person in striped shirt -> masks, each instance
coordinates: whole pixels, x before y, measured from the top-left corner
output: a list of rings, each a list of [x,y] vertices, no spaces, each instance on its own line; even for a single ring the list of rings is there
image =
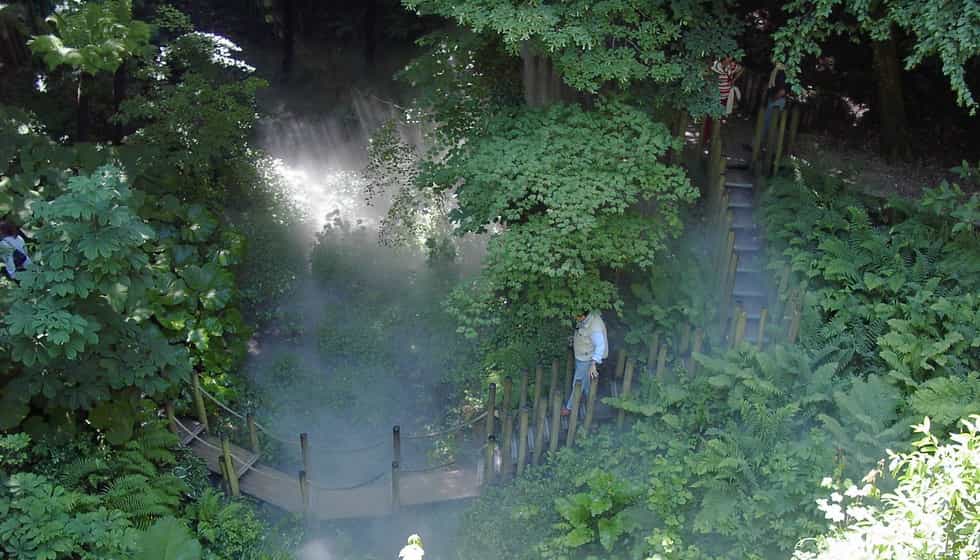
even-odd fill
[[[741,96],[740,89],[733,84],[743,71],[742,67],[737,63],[731,55],[727,55],[720,60],[714,62],[711,67],[711,71],[717,75],[720,100],[724,115],[729,115],[733,110],[736,102]],[[706,143],[710,140],[712,125],[712,120],[709,116],[705,121],[702,137],[702,143]]]

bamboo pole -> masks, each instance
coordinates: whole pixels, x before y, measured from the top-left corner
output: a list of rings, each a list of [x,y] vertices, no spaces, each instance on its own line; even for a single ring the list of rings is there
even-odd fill
[[[662,381],[664,377],[666,361],[667,349],[667,344],[662,344],[659,351],[657,363],[656,378],[661,381]]]
[[[733,346],[736,346],[742,342],[744,338],[747,320],[747,313],[743,310],[740,309],[737,315],[734,338],[733,339]]]
[[[222,435],[221,440],[222,457],[228,477],[228,481],[232,496],[236,497],[240,495],[239,483],[237,470],[235,469],[230,449],[230,443],[227,435]]]
[[[800,107],[795,104],[791,110],[789,129],[789,137],[786,149],[786,153],[792,153],[796,145],[796,141],[800,123],[801,113]]]
[[[574,351],[570,349],[567,354],[565,372],[563,387],[567,387],[569,397],[571,395],[572,387],[572,381],[575,365]],[[561,391],[564,395],[565,388]]]
[[[523,369],[522,372],[519,390],[519,408],[523,408],[527,406],[528,394],[529,373],[527,369]]]
[[[400,488],[400,473],[401,451],[401,446],[400,425],[394,425],[392,429],[392,436],[393,448],[391,468],[391,506],[393,512],[397,512],[401,509]]]
[[[583,386],[581,381],[576,380],[573,387],[572,402],[571,413],[568,420],[569,424],[566,440],[566,446],[570,446],[573,445],[577,429],[578,419],[578,414],[581,401]]]
[[[177,434],[178,432],[175,415],[175,410],[173,401],[168,400],[165,404],[165,412],[168,422],[169,429],[174,433]]]
[[[764,346],[764,341],[765,329],[768,312],[767,308],[763,308],[760,313],[759,325],[758,329],[757,340],[757,347],[761,350]]]
[[[535,377],[533,399],[533,410],[536,414],[541,404],[542,387],[544,379],[543,369],[539,364],[535,369]]]
[[[252,451],[257,455],[261,454],[261,449],[253,413],[249,412],[246,416],[246,422],[249,434],[249,438]]]
[[[510,377],[505,377],[503,384],[503,402],[501,407],[502,425],[501,460],[501,476],[505,477],[510,474],[512,465],[511,441],[513,428],[512,401],[513,384]]]
[[[657,354],[659,350],[660,340],[660,333],[656,332],[652,337],[651,342],[649,346],[647,360],[647,369],[648,375],[652,375],[655,370],[655,365]]]
[[[634,361],[630,359],[627,364],[625,370],[621,397],[626,400],[630,394],[635,365]],[[620,408],[617,420],[617,428],[621,429],[623,425],[626,411]]]
[[[527,459],[527,443],[529,423],[529,410],[527,406],[523,406],[520,410],[519,415],[518,446],[517,476],[521,476],[524,471]]]
[[[615,378],[619,379],[622,377],[625,366],[626,358],[626,354],[625,349],[619,349],[617,353],[617,360],[615,368]]]
[[[494,434],[490,434],[487,438],[487,444],[485,448],[484,483],[486,485],[492,484],[495,477],[494,458],[494,454],[496,443],[496,438]]]
[[[198,416],[198,420],[204,428],[204,431],[209,433],[210,431],[207,414],[201,390],[199,375],[197,371],[192,371],[192,388],[193,398]]]
[[[586,414],[583,426],[583,431],[587,433],[589,432],[593,421],[595,405],[598,391],[598,379],[596,379],[591,381],[590,385],[590,389],[587,400],[586,409]]]
[[[690,342],[691,330],[691,325],[686,322],[681,325],[680,329],[678,351],[678,355],[683,355],[687,350],[689,346]]]
[[[533,464],[538,465],[544,453],[544,429],[548,408],[543,401],[541,406],[535,410],[535,434],[533,454]]]
[[[694,356],[696,354],[701,354],[704,336],[704,330],[698,327],[695,331],[688,369],[689,373],[692,377],[696,375],[698,364]]]
[[[756,123],[753,137],[752,152],[751,166],[753,170],[758,170],[758,163],[761,150],[762,136],[763,131],[765,108],[758,110],[757,114]]]
[[[775,155],[773,165],[772,175],[776,175],[779,171],[784,146],[785,134],[786,133],[788,112],[784,110],[781,112],[778,127],[779,125]]]
[[[311,460],[309,451],[308,438],[308,433],[304,432],[300,434],[300,441],[303,469],[308,473],[312,473],[311,464]]]
[[[559,445],[559,441],[561,426],[561,405],[562,407],[561,397],[562,393],[559,391],[553,391],[551,400],[552,406],[552,412],[551,431],[549,445],[549,452],[553,455],[557,450]]]
[[[485,431],[484,436],[487,437],[494,434],[494,423],[496,399],[496,384],[492,382],[489,386],[488,397],[486,406],[487,414],[485,425]]]
[[[310,487],[307,472],[304,470],[300,470],[298,476],[303,514],[308,524],[309,523],[311,514],[310,509]]]
[[[560,364],[558,359],[553,359],[551,366],[551,371],[549,383],[549,390],[547,399],[544,404],[547,409],[550,404],[550,393],[559,390],[558,384]]]

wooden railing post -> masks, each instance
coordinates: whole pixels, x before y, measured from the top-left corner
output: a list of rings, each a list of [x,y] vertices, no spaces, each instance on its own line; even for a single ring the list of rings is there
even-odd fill
[[[781,109],[774,109],[770,119],[770,125],[767,132],[766,143],[765,147],[766,151],[763,162],[761,175],[770,175],[772,172],[772,165],[774,161],[775,150],[778,133],[778,122],[782,113]]]
[[[311,467],[311,459],[309,451],[308,438],[308,433],[304,432],[300,434],[300,441],[303,469],[308,474],[312,472]]]
[[[401,448],[400,425],[394,425],[392,429],[393,444],[391,480],[391,504],[393,512],[398,512],[401,506],[400,491],[400,474]]]
[[[634,373],[635,363],[632,357],[628,362],[625,369],[621,396],[624,400],[628,398],[631,390],[631,386]],[[623,425],[625,416],[625,409],[620,408],[617,419],[617,428],[621,429]]]
[[[776,175],[779,171],[784,145],[787,123],[788,111],[782,110],[780,116],[778,125],[779,127],[776,148],[773,165],[772,175]]]
[[[513,456],[512,458],[511,446],[513,425],[512,402],[512,381],[510,377],[506,377],[503,383],[503,401],[501,409],[502,423],[501,460],[501,476],[504,479],[511,474]]]
[[[222,434],[221,439],[222,457],[228,477],[228,481],[232,496],[236,497],[240,495],[239,483],[237,470],[235,469],[230,449],[230,443],[227,435]]]
[[[494,458],[494,454],[496,443],[496,437],[494,434],[490,434],[487,438],[487,443],[485,451],[484,482],[487,485],[492,484],[495,477]]]
[[[249,434],[250,444],[253,452],[257,455],[261,454],[261,449],[256,426],[253,413],[250,412],[246,414],[246,421]]]
[[[204,428],[204,431],[210,433],[210,431],[207,414],[201,390],[199,375],[197,371],[192,371],[192,388],[193,398],[198,416],[198,420]]]
[[[665,368],[667,355],[667,344],[661,344],[659,352],[657,361],[656,378],[661,381],[663,380],[665,372]]]
[[[752,152],[751,166],[753,170],[758,170],[758,165],[761,148],[765,109],[761,108],[757,113],[756,123],[753,137]]]
[[[522,372],[520,385],[519,390],[519,409],[527,406],[528,394],[529,373],[527,369],[523,369]]]
[[[558,384],[560,364],[558,359],[553,359],[551,366],[551,370],[549,382],[549,390],[547,400],[544,405],[547,409],[550,405],[550,394],[558,389]]]
[[[590,388],[587,400],[585,420],[583,426],[583,433],[589,434],[593,420],[595,406],[598,390],[598,379],[590,381]]]
[[[735,330],[733,340],[733,347],[738,345],[743,341],[747,322],[747,315],[746,311],[740,309],[736,316]]]
[[[570,349],[567,355],[564,380],[564,387],[567,387],[569,392],[568,394],[570,397],[572,388],[571,386],[575,364],[575,359],[573,350]],[[562,395],[566,389],[562,388]]]
[[[698,328],[695,330],[691,353],[689,359],[689,364],[688,368],[689,374],[691,377],[696,376],[698,364],[695,358],[695,354],[701,353],[703,344],[704,332],[702,328]]]
[[[541,399],[544,379],[543,368],[539,364],[535,370],[535,377],[533,399],[532,404],[534,412],[536,415],[541,405]]]
[[[544,424],[545,426],[548,410],[547,401],[542,399],[541,405],[535,412],[535,433],[533,455],[532,461],[534,465],[538,465],[544,453]]]
[[[789,135],[785,150],[787,154],[792,153],[796,145],[796,141],[800,123],[801,113],[800,107],[798,105],[794,105],[791,110],[789,125]]]
[[[647,374],[652,375],[655,370],[655,365],[660,343],[660,333],[656,332],[652,337],[648,350],[647,361]]]
[[[572,407],[568,422],[569,426],[566,439],[566,446],[570,446],[574,444],[578,421],[578,416],[583,389],[582,381],[576,380],[573,386],[572,401]]]
[[[494,434],[494,423],[496,400],[496,384],[492,382],[489,386],[486,408],[487,414],[485,424],[485,437],[488,437]]]
[[[517,476],[521,476],[524,471],[527,459],[527,443],[529,424],[529,409],[526,405],[521,407],[519,414],[518,447],[517,470]]]
[[[689,323],[685,322],[680,326],[680,330],[678,348],[678,355],[682,355],[686,353],[690,344],[691,326]]]
[[[562,392],[557,390],[552,392],[552,414],[551,429],[549,445],[549,451],[552,455],[558,450],[561,427]]]
[[[302,511],[305,519],[309,523],[310,515],[310,488],[307,473],[305,470],[300,470],[298,476],[302,506]]]
[[[626,360],[626,354],[625,349],[619,349],[617,352],[617,359],[615,369],[615,378],[620,379],[622,378]]]
[[[175,410],[173,401],[168,400],[165,404],[165,412],[167,419],[169,428],[173,433],[177,434],[178,432],[175,415]]]
[[[768,310],[765,308],[763,308],[760,313],[760,317],[759,322],[757,338],[757,347],[761,350],[764,346],[764,339],[766,323],[768,314]]]

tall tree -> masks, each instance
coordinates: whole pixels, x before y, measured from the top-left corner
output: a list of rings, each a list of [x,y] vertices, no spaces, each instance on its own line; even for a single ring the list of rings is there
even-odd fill
[[[878,91],[878,111],[881,121],[881,152],[888,158],[906,157],[909,153],[909,141],[901,82],[901,70],[899,40],[907,34],[912,40],[909,52],[904,58],[904,69],[914,68],[928,57],[938,57],[959,105],[968,109],[973,116],[979,106],[966,82],[966,67],[968,62],[980,53],[980,5],[974,0],[793,0],[785,4],[784,9],[793,16],[775,33],[776,57],[786,62],[788,77],[792,80],[799,76],[805,57],[819,55],[826,40],[833,35],[849,35],[855,40],[870,41],[874,57],[874,68]]]
[[[477,32],[498,34],[511,54],[524,56],[525,62],[537,64],[533,57],[547,56],[565,85],[579,91],[595,93],[608,84],[625,85],[646,79],[658,84],[660,100],[673,107],[687,109],[693,116],[719,113],[716,92],[706,70],[712,58],[739,51],[735,39],[740,26],[726,8],[727,2],[704,0],[610,0],[598,3],[591,0],[571,0],[563,2],[526,2],[515,0],[402,0],[405,6],[420,13],[441,15]],[[525,97],[534,104],[539,104],[538,83],[525,83]],[[540,72],[525,72],[525,79],[550,81],[550,68]],[[551,88],[559,94],[545,93],[551,102],[561,97],[560,88]]]
[[[70,3],[66,8],[49,16],[46,20],[55,27],[57,33],[32,37],[28,44],[34,53],[42,56],[46,65],[52,70],[64,65],[72,68],[78,73],[77,106],[77,141],[87,140],[90,117],[90,90],[97,75],[104,73],[116,73],[129,57],[142,52],[149,44],[151,28],[144,22],[132,18],[132,0],[105,0],[100,2]]]

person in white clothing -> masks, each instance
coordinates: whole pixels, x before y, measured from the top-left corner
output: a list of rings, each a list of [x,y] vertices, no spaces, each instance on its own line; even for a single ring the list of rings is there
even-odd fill
[[[0,222],[0,251],[2,251],[4,261],[5,271],[8,277],[14,281],[16,278],[16,272],[25,270],[31,263],[27,250],[25,241],[19,232],[18,228],[9,222]]]
[[[579,380],[582,384],[583,396],[588,396],[590,387],[590,381],[598,378],[597,366],[608,356],[608,339],[605,325],[598,311],[589,312],[591,313],[575,316],[576,326],[572,341],[575,363],[575,370],[573,384]],[[570,414],[572,397],[570,396],[561,412],[565,416]]]

